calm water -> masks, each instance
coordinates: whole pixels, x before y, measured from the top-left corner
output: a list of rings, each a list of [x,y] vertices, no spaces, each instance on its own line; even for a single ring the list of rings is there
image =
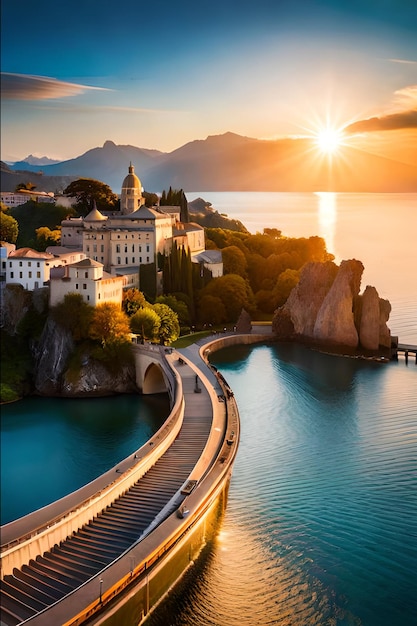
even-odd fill
[[[211,203],[215,209],[243,222],[250,232],[262,232],[264,227],[279,228],[285,236],[296,237],[322,236],[325,240],[328,251],[334,254],[338,263],[344,259],[355,258],[361,260],[365,267],[362,279],[361,292],[367,284],[375,286],[380,296],[391,301],[392,311],[388,325],[393,335],[398,335],[403,343],[417,344],[417,194],[302,193],[258,192],[201,192],[187,193],[188,201],[200,196]]]
[[[242,423],[241,441],[230,488],[228,506],[219,536],[206,561],[190,576],[184,593],[178,592],[152,616],[151,626],[415,626],[417,611],[417,371],[414,362],[379,364],[323,355],[292,345],[271,347],[239,348],[218,353],[213,359],[235,391]],[[2,407],[1,468],[2,520],[11,519],[42,505],[88,481],[134,450],[156,430],[167,411],[157,399],[134,396],[91,400],[51,400],[37,398]],[[417,194],[246,194],[199,192],[217,209],[241,220],[253,233],[265,226],[280,228],[287,236],[322,235],[337,259],[358,257],[366,267],[362,287],[372,283],[393,306],[389,326],[402,340],[417,344],[417,247],[415,243]]]
[[[145,397],[134,395],[107,398],[83,399],[29,398],[1,407],[1,523],[3,524],[35,510],[83,486],[118,463],[146,442],[158,429],[169,413],[168,395]]]
[[[240,446],[231,483],[228,505],[220,534],[198,577],[190,575],[187,590],[177,594],[153,616],[150,626],[311,626],[413,626],[417,621],[417,367],[402,362],[385,365],[323,355],[292,345],[272,347],[243,347],[225,350],[213,355],[212,359],[234,389],[240,411],[242,432]]]

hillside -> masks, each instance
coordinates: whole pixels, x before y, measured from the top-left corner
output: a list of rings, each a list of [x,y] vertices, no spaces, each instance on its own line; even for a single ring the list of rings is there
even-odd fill
[[[135,166],[135,170],[146,190],[158,192],[169,187],[182,188],[186,191],[284,191],[302,192],[319,191],[360,192],[417,192],[417,165],[415,166],[346,146],[338,154],[331,157],[322,155],[310,140],[299,138],[294,139],[260,140],[229,133],[190,142],[170,153],[166,153],[127,146],[119,146],[108,140],[102,147],[90,150],[78,158],[51,165],[42,166],[43,179],[33,180],[39,190],[45,188],[45,181],[49,176],[91,177],[107,183],[115,193],[120,193],[120,188],[130,162]],[[56,184],[46,190],[54,190],[60,187]],[[2,171],[2,190],[6,190]]]

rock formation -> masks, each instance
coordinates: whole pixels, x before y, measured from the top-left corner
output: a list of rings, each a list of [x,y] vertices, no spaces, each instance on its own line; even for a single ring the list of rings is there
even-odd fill
[[[73,355],[75,346],[70,332],[64,329],[49,318],[46,324],[35,353],[35,389],[38,394],[48,396],[63,396],[72,397],[113,395],[119,393],[133,393],[138,391],[135,380],[135,368],[133,364],[124,366],[118,369],[117,374],[112,373],[100,362],[90,357],[86,354],[82,357],[82,362],[76,374],[68,368],[69,359]]]
[[[332,262],[320,263],[309,263],[303,268],[298,285],[294,288],[285,304],[275,312],[273,323],[273,331],[278,338],[285,339],[296,338],[308,340],[320,345],[329,345],[375,352],[383,348],[390,348],[391,338],[387,323],[391,309],[390,303],[380,298],[377,291],[374,287],[367,286],[363,295],[359,295],[361,279],[364,268],[360,261],[353,259],[344,261],[338,266]]]
[[[251,318],[248,312],[244,309],[242,309],[242,310],[236,325],[236,331],[239,333],[244,333],[246,334],[251,332],[252,330]]]

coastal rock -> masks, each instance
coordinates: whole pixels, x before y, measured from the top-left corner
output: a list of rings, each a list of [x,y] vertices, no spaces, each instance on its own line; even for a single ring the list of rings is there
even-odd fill
[[[249,313],[244,309],[242,309],[242,310],[236,325],[236,331],[239,333],[249,334],[252,330],[251,318]]]
[[[135,380],[135,370],[134,365],[130,366],[127,365],[119,368],[116,373],[112,373],[101,363],[93,359],[85,359],[76,381],[74,381],[72,376],[65,372],[63,378],[61,392],[62,396],[82,397],[85,396],[104,396],[113,395],[121,393],[137,393],[138,391]]]
[[[283,307],[283,313],[289,314],[295,334],[308,337],[313,337],[314,333],[314,327],[318,313],[323,302],[333,283],[338,271],[337,265],[331,261],[320,263],[311,262],[305,265],[301,273],[299,282],[290,294],[287,301]],[[285,316],[288,322],[288,315]]]
[[[301,272],[299,283],[293,289],[286,303],[275,312],[272,324],[273,332],[278,339],[297,339],[310,341],[316,345],[335,346],[376,352],[382,348],[391,348],[391,335],[387,323],[391,309],[390,303],[380,298],[375,287],[367,286],[363,295],[359,295],[361,279],[364,268],[360,261],[354,259],[341,262],[339,267],[332,262],[306,264]]]
[[[355,325],[353,301],[359,293],[361,279],[364,267],[361,261],[353,260],[342,261],[333,284],[324,299],[319,311],[314,325],[313,338],[319,341],[356,348],[359,342],[359,337]]]

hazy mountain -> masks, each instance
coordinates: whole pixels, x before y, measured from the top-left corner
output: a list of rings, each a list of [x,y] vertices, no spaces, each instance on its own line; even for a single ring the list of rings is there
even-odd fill
[[[11,169],[16,170],[37,171],[41,170],[44,166],[58,163],[61,161],[57,160],[51,159],[45,156],[41,157],[37,157],[30,155],[21,161],[16,162],[11,165]]]
[[[107,183],[115,193],[120,193],[121,184],[131,161],[146,191],[160,192],[170,186],[188,191],[319,191],[376,192],[404,192],[417,191],[417,167],[346,146],[335,156],[322,155],[309,139],[299,139],[260,140],[229,133],[190,142],[170,153],[166,153],[127,146],[118,146],[109,140],[100,148],[94,148],[78,158],[42,167],[44,175],[68,175],[72,177],[92,177]]]
[[[48,192],[61,193],[71,182],[78,177],[71,176],[48,176],[41,173],[25,170],[14,171],[5,163],[1,161],[0,172],[1,192],[10,192],[14,191],[17,185],[21,183],[26,183],[30,182],[35,185],[35,191],[44,191]]]

